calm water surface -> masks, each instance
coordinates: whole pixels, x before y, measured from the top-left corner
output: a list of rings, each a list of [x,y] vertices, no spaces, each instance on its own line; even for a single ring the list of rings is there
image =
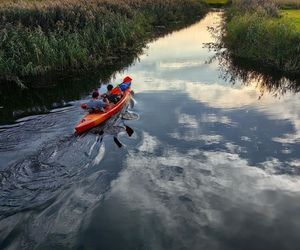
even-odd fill
[[[246,84],[238,80],[234,85],[223,79],[218,60],[206,63],[214,54],[202,45],[213,40],[206,27],[220,23],[220,13],[211,13],[200,22],[151,43],[137,62],[126,70],[115,75],[114,82],[120,82],[125,74],[133,76],[136,104],[128,110],[137,114],[139,118],[125,122],[136,131],[132,137],[128,137],[120,127],[111,127],[112,121],[105,128],[103,141],[93,132],[80,137],[73,136],[74,125],[85,113],[79,108],[80,96],[84,97],[87,93],[85,89],[65,105],[47,113],[21,118],[11,125],[0,126],[0,249],[189,249],[273,249],[299,249],[300,243],[300,99],[294,88],[281,89],[270,89],[265,83],[254,78]],[[119,149],[111,139],[118,131],[123,147]],[[97,84],[90,79],[86,79],[90,92]]]

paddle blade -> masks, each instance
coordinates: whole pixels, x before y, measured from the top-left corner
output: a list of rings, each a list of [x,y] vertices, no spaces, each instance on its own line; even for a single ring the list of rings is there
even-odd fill
[[[130,138],[134,132],[134,130],[128,126],[126,124],[125,127],[127,133]]]
[[[98,135],[100,136],[98,137],[97,142],[101,141],[99,142],[101,143],[103,139],[103,137],[104,131],[102,130],[101,130]]]
[[[122,143],[119,141],[117,137],[114,137],[114,141],[119,148],[121,148],[122,147]]]

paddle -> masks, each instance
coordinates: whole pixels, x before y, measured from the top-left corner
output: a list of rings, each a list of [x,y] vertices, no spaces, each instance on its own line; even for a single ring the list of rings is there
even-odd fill
[[[125,127],[125,130],[127,133],[130,138],[134,132],[134,130],[130,127],[126,125],[125,125],[124,121],[123,123]],[[121,142],[120,142],[116,136],[114,136],[114,141],[117,145],[120,149],[122,146],[123,146]]]
[[[98,137],[97,142],[101,141],[100,142],[101,144],[102,141],[104,136],[102,135],[104,135],[104,131],[102,129],[99,133],[99,135],[102,137]]]
[[[126,125],[125,124],[123,120],[123,125],[125,126],[125,130],[127,133],[130,138],[134,132],[134,130],[130,127]],[[121,142],[118,140],[117,136],[114,136],[114,141],[119,148],[121,148],[123,146]]]
[[[97,142],[100,142],[101,143],[104,137],[104,131],[102,130],[98,133],[96,133],[100,136],[97,138]],[[114,136],[114,141],[117,145],[120,149],[122,146],[123,146],[121,142],[120,142],[116,136]]]
[[[128,126],[126,125],[125,124],[125,129],[129,137],[131,137],[134,132],[134,130]]]
[[[120,149],[122,146],[123,146],[121,142],[120,142],[116,136],[114,136],[114,141],[117,145]]]
[[[131,127],[127,126],[123,120],[122,121],[122,122],[129,137],[131,137],[134,132],[134,131]]]

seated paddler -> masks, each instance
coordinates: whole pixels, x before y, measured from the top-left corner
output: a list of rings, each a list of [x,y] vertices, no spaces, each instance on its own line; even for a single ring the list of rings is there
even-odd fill
[[[105,109],[103,109],[109,105],[109,102],[107,98],[103,98],[103,100],[100,100],[99,97],[100,96],[98,90],[95,90],[92,94],[92,99],[87,102],[88,103],[81,104],[81,107],[84,109],[86,109],[90,112],[88,113],[105,112]]]
[[[118,94],[112,93],[113,87],[113,85],[112,84],[108,84],[107,87],[107,91],[106,93],[101,95],[102,98],[107,98],[109,102],[115,104],[120,100],[122,96],[122,92],[116,93]]]

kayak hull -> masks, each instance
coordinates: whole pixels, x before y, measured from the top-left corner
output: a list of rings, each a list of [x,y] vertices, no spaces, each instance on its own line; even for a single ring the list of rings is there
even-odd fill
[[[77,124],[75,128],[75,132],[79,135],[91,129],[92,128],[97,126],[104,122],[111,117],[116,114],[127,104],[131,97],[131,93],[130,95],[131,89],[129,88],[125,91],[124,91],[123,95],[120,101],[116,104],[111,104],[107,107],[105,108],[105,112],[94,113],[85,115],[83,119]]]

